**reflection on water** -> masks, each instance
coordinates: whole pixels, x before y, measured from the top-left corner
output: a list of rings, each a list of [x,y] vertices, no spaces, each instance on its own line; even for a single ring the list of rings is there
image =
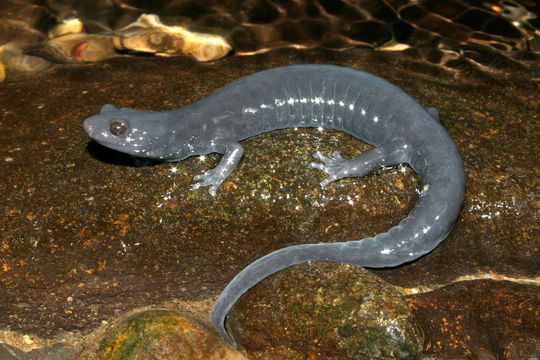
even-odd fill
[[[340,50],[355,47],[394,51],[404,51],[414,57],[458,70],[473,66],[483,70],[521,66],[528,60],[537,59],[540,48],[539,18],[533,11],[537,5],[534,0],[496,1],[472,0],[424,0],[392,0],[378,1],[356,0],[279,0],[221,1],[175,0],[169,1],[111,0],[50,0],[46,2],[34,0],[6,0],[0,7],[0,44],[1,70],[10,74],[41,70],[50,62],[97,61],[118,55],[118,51],[133,50],[178,55],[185,41],[177,39],[161,27],[158,31],[145,31],[135,34],[138,42],[134,48],[117,47],[119,30],[128,26],[133,34],[133,23],[143,14],[157,14],[163,23],[169,26],[182,26],[192,31],[223,36],[237,55],[248,55],[282,47],[308,48],[321,47]],[[171,49],[171,43],[179,49]]]

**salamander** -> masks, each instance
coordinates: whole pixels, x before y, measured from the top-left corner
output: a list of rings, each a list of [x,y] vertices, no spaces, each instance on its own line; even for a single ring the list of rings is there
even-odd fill
[[[253,262],[236,275],[220,295],[211,313],[211,321],[230,343],[234,344],[225,326],[225,319],[230,309],[240,296],[264,278],[286,267],[312,260],[353,264],[373,268],[393,267],[410,262],[430,252],[447,237],[459,214],[464,199],[465,181],[464,167],[459,151],[447,132],[439,122],[439,115],[436,109],[426,109],[401,89],[380,77],[350,68],[328,65],[295,65],[266,70],[249,75],[232,82],[210,95],[190,105],[168,111],[158,112],[115,107],[109,104],[103,106],[100,113],[85,120],[84,128],[90,137],[104,146],[138,157],[170,161],[180,161],[192,156],[213,153],[224,154],[216,167],[195,177],[194,189],[207,186],[212,196],[238,164],[243,154],[242,140],[278,129],[305,127],[319,127],[343,131],[375,147],[371,150],[352,159],[345,159],[337,151],[330,155],[315,153],[316,162],[310,163],[310,167],[325,172],[328,176],[319,184],[323,186],[346,177],[360,177],[383,167],[407,163],[421,178],[421,189],[418,201],[407,217],[386,232],[372,237],[344,242],[295,245],[275,251]]]

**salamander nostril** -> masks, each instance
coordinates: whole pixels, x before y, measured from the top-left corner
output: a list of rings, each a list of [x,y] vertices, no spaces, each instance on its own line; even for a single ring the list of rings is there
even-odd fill
[[[84,129],[91,138],[93,133],[95,129],[95,125],[93,123],[85,122],[83,125]]]

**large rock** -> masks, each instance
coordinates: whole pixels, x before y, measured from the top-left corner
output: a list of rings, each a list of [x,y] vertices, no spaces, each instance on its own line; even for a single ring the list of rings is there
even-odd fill
[[[78,355],[77,360],[90,359],[111,360],[115,359],[130,360],[191,360],[195,359],[206,360],[245,360],[242,355],[228,346],[215,332],[211,331],[196,321],[174,312],[154,310],[137,315],[121,323],[103,339],[96,352],[92,354],[85,352]]]
[[[285,270],[268,278],[244,295],[233,308],[228,318],[228,325],[236,341],[257,359],[275,358],[286,359],[312,358],[317,359],[358,359],[391,358],[403,359],[416,358],[422,350],[423,336],[408,305],[403,299],[398,289],[359,266],[314,262]]]

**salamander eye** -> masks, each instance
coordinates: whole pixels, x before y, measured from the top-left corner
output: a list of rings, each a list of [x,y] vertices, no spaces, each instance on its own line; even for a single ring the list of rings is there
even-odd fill
[[[109,129],[112,134],[116,136],[122,136],[126,133],[127,129],[127,126],[124,121],[119,120],[115,120],[111,122],[110,127]]]

